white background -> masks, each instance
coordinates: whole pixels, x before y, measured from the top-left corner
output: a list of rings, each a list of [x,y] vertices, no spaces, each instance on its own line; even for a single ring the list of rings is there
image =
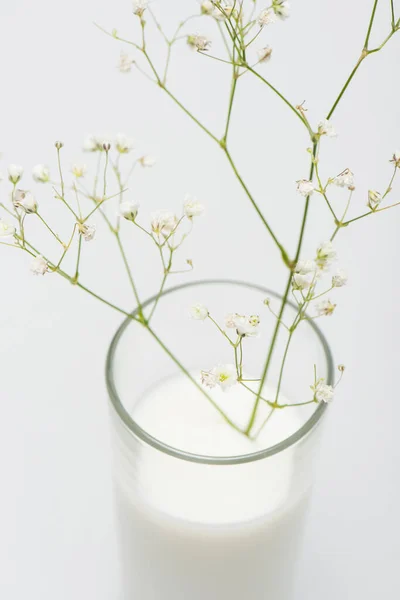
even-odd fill
[[[2,480],[0,503],[0,596],[8,600],[69,600],[73,598],[108,600],[116,598],[118,576],[112,520],[107,409],[103,370],[106,347],[121,318],[57,277],[34,278],[29,272],[29,258],[5,247],[1,251],[0,367],[1,371],[0,468]],[[67,228],[49,190],[31,183],[28,171],[41,161],[55,169],[53,141],[63,139],[65,163],[82,159],[80,148],[87,133],[113,134],[122,131],[134,137],[139,151],[156,154],[158,163],[154,170],[138,173],[131,193],[141,204],[144,221],[152,209],[168,207],[178,210],[187,191],[197,195],[209,208],[187,248],[197,267],[192,277],[237,277],[282,290],[285,274],[275,250],[230,171],[220,149],[191,123],[158,88],[135,73],[122,76],[116,68],[121,46],[94,28],[93,20],[126,36],[138,35],[129,2],[22,0],[0,0],[1,112],[1,171],[11,162],[25,165],[24,186],[33,188],[44,215],[54,218],[61,233]],[[354,224],[336,238],[340,264],[349,272],[350,286],[337,294],[338,312],[325,326],[337,360],[349,367],[325,431],[305,552],[302,558],[296,600],[395,597],[398,590],[399,537],[398,424],[400,416],[398,386],[400,321],[398,264],[400,212],[395,210]],[[373,0],[336,1],[294,0],[292,18],[269,29],[264,39],[274,47],[273,61],[262,67],[265,75],[295,103],[306,101],[313,124],[327,113],[362,49]],[[259,202],[286,244],[293,250],[303,203],[295,191],[295,181],[308,175],[307,137],[300,123],[265,86],[247,76],[241,83],[233,116],[232,151]],[[333,119],[339,138],[324,141],[321,160],[324,176],[332,176],[349,166],[356,174],[357,187],[351,217],[364,211],[368,188],[384,189],[392,172],[388,160],[400,142],[398,66],[400,39],[393,39],[385,50],[366,59]],[[171,87],[213,130],[221,132],[229,85],[227,66],[190,52],[182,42],[171,75]],[[129,288],[100,225],[97,240],[86,246],[81,280],[130,309]],[[159,275],[144,239],[130,248],[143,297],[155,291]],[[330,216],[316,197],[306,239],[309,252],[332,231]],[[180,18],[198,10],[193,0],[158,0],[153,7],[164,15],[169,32]],[[390,29],[389,1],[383,1],[371,40],[380,43]],[[1,200],[7,202],[7,182],[1,183]],[[160,55],[161,41],[154,37],[155,55]],[[341,207],[344,195],[337,193],[334,201]],[[37,240],[45,233],[32,224]],[[186,31],[203,31],[201,22]],[[399,181],[392,200],[399,200]]]

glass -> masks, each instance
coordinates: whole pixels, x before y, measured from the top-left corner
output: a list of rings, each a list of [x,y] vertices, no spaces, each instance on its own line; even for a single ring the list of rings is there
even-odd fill
[[[148,331],[137,322],[127,318],[118,330],[111,344],[107,360],[107,384],[109,393],[114,455],[114,476],[120,552],[123,579],[122,600],[267,600],[292,600],[294,574],[313,480],[313,461],[316,451],[322,418],[328,408],[323,404],[301,407],[301,424],[284,439],[256,452],[234,456],[213,456],[191,453],[164,443],[143,429],[132,416],[136,405],[156,386],[179,373],[179,369]],[[260,338],[247,341],[245,354],[246,366],[251,373],[261,373],[265,357],[265,343],[275,324],[262,302],[267,296],[278,303],[281,297],[274,292],[255,285],[231,281],[201,281],[171,288],[162,295],[151,325],[159,337],[192,373],[216,365],[227,352],[226,341],[207,324],[185,319],[190,305],[202,301],[220,321],[228,308],[249,313],[264,310],[262,321],[265,327]],[[308,389],[313,380],[313,365],[318,367],[318,376],[333,384],[333,361],[327,342],[314,322],[308,321],[296,332],[288,359],[282,389],[285,397],[293,403],[305,401],[298,393]],[[279,338],[268,380],[277,382],[286,337],[283,329]],[[295,314],[295,306],[289,305],[286,313]],[[149,308],[155,302],[153,297],[146,304]]]

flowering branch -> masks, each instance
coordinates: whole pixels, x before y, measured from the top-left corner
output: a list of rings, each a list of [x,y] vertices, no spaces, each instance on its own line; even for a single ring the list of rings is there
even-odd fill
[[[64,204],[73,220],[69,241],[65,244],[39,211],[37,203],[31,192],[17,188],[23,174],[22,166],[9,165],[9,179],[12,185],[11,209],[4,205],[0,206],[13,219],[12,226],[0,219],[0,244],[20,249],[33,258],[32,269],[36,275],[56,273],[106,305],[143,326],[178,367],[208,399],[225,421],[237,431],[253,439],[259,435],[275,410],[332,401],[335,386],[326,385],[314,367],[313,400],[292,404],[280,401],[284,375],[293,337],[302,322],[330,316],[335,312],[336,306],[327,295],[347,283],[347,277],[341,270],[332,275],[329,285],[322,283],[336,256],[332,243],[341,229],[370,215],[398,206],[400,202],[381,206],[392,190],[400,163],[400,151],[395,152],[392,159],[394,170],[384,194],[371,189],[368,194],[368,212],[349,219],[347,215],[355,189],[353,172],[347,168],[323,184],[319,166],[319,151],[322,138],[335,136],[330,120],[359,68],[366,57],[381,50],[400,28],[400,20],[396,20],[394,4],[391,0],[391,30],[381,44],[374,48],[369,47],[379,0],[374,1],[361,55],[324,120],[314,129],[307,117],[304,103],[298,106],[291,103],[257,68],[271,59],[272,48],[267,46],[257,51],[258,61],[251,61],[252,45],[260,39],[265,28],[277,20],[285,20],[289,15],[289,3],[285,0],[275,0],[255,18],[256,2],[251,1],[251,10],[247,16],[244,1],[235,0],[229,5],[219,0],[203,0],[199,14],[187,17],[179,23],[172,37],[167,36],[147,0],[134,0],[134,11],[140,27],[139,43],[119,37],[115,29],[110,33],[99,27],[106,34],[128,45],[143,58],[144,68],[125,53],[121,53],[119,68],[122,73],[129,73],[133,66],[167,94],[184,113],[222,149],[233,174],[279,252],[289,273],[279,309],[272,309],[269,300],[265,302],[275,321],[267,354],[260,377],[246,378],[244,361],[247,339],[259,334],[260,319],[257,315],[245,316],[236,313],[226,316],[225,325],[232,334],[222,328],[204,305],[195,305],[191,310],[192,318],[210,321],[228,344],[233,355],[233,364],[219,365],[201,373],[202,385],[211,388],[218,386],[225,391],[238,383],[254,397],[254,403],[245,428],[238,427],[172,353],[150,326],[170,275],[191,270],[194,264],[188,259],[186,269],[173,268],[175,255],[192,230],[193,222],[203,211],[203,207],[195,198],[186,197],[180,217],[169,211],[159,211],[152,215],[149,228],[138,221],[139,205],[128,198],[130,178],[136,166],[151,167],[155,162],[149,157],[136,158],[125,180],[121,166],[121,158],[132,151],[132,141],[124,135],[117,136],[115,143],[95,137],[88,138],[84,149],[98,154],[92,194],[81,182],[86,172],[86,166],[73,165],[72,172],[75,178],[71,187],[65,183],[61,160],[62,142],[56,142],[59,184],[51,182],[49,168],[38,164],[33,171],[35,181],[51,184],[56,198]],[[294,257],[289,255],[245,181],[231,153],[229,144],[239,81],[246,81],[251,74],[267,86],[304,125],[311,141],[309,176],[297,182],[297,190],[305,201]],[[197,53],[230,66],[231,72],[227,109],[222,125],[222,136],[216,135],[181,102],[168,87],[168,76],[174,46],[183,39]],[[137,307],[136,313],[132,315],[82,284],[80,280],[80,267],[83,243],[94,240],[96,229],[91,219],[98,211],[115,239]],[[161,263],[162,271],[156,294],[147,314],[147,305],[142,303],[128,253],[124,247],[123,234],[125,220],[141,231],[155,244]],[[335,228],[329,241],[318,246],[315,257],[310,260],[301,260],[303,246],[311,203],[311,196],[315,193],[322,196],[333,218]],[[29,215],[36,215],[50,234],[64,248],[60,258],[50,261],[29,242]],[[206,16],[214,20],[224,48],[222,57],[209,52],[212,41],[202,35],[184,34],[184,28],[190,21]],[[165,42],[167,51],[161,70],[157,67],[147,46],[146,10]],[[266,399],[263,391],[268,379],[277,341],[283,327],[287,336],[273,400]],[[330,197],[331,184],[347,190],[348,198],[341,219]],[[73,275],[69,275],[63,266],[65,257],[72,247],[77,247]],[[260,402],[266,403],[271,410],[258,431],[254,434]],[[296,310],[291,324],[285,317],[290,294],[294,299]],[[112,194],[108,193],[110,167],[114,174],[118,190]],[[113,200],[117,200],[118,212],[116,222],[109,217],[108,210]],[[82,208],[88,200],[94,204],[84,218]],[[67,197],[71,189],[74,195],[73,208]],[[117,154],[115,160],[110,153],[115,150]],[[344,368],[339,366],[341,380]]]

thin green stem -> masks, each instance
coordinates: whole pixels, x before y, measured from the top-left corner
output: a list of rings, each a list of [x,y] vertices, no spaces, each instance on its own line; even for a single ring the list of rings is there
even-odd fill
[[[256,396],[257,396],[257,392],[253,390],[250,386],[246,385],[243,380],[240,379],[239,381],[240,385],[250,392],[252,394]],[[274,403],[261,396],[260,399],[262,401],[267,404],[271,407],[274,406]]]
[[[256,399],[247,427],[245,431],[246,435],[250,436],[254,425],[260,401],[262,392],[264,386],[271,362],[280,327],[280,321],[282,320],[286,305],[288,296],[291,286],[292,274],[290,274],[283,297],[278,319],[275,326],[264,369],[262,375]]]
[[[342,226],[348,226],[348,225],[361,219],[383,211],[388,210],[395,207],[400,205],[400,202],[397,202],[393,204],[388,206],[369,211],[369,212],[352,219],[349,220],[345,222]]]
[[[120,238],[120,236],[117,232],[115,235],[117,240],[118,245],[128,276],[136,301],[138,305],[138,312],[141,319],[143,319],[143,315],[142,306],[133,277],[126,255],[123,245]]]
[[[167,266],[166,267],[163,259],[164,271],[163,276],[159,291],[156,298],[151,310],[150,314],[147,320],[148,324],[151,320],[157,307],[162,294],[164,290],[167,279],[170,272],[172,261],[173,250],[170,249],[170,254],[169,261]]]
[[[395,31],[392,26],[392,31],[383,43],[377,48],[373,50],[369,50],[368,46],[373,25],[376,14],[377,4],[378,6],[378,0],[374,0],[372,12],[370,18],[366,35],[363,49],[361,55],[356,64],[345,83],[334,103],[332,107],[328,113],[327,118],[329,120],[335,111],[338,105],[351,82],[358,70],[361,64],[368,55],[372,53],[376,52],[383,48],[383,47],[392,36]]]
[[[305,232],[305,228],[308,216],[310,200],[311,196],[309,195],[306,199],[303,217],[297,248],[295,259],[295,263],[297,263],[299,259],[304,237]],[[317,141],[313,143],[313,148],[309,176],[309,180],[312,181],[314,176],[315,166],[315,159],[318,153],[319,142]]]
[[[62,201],[63,203],[73,215],[75,219],[75,220],[79,221],[79,217],[69,204],[62,195],[60,195],[56,188],[53,185],[53,191],[55,192],[56,196],[56,198]]]
[[[297,117],[303,124],[307,129],[311,137],[314,135],[312,130],[306,119],[302,115],[284,95],[259,73],[255,70],[248,64],[244,64],[243,66],[252,73],[272,90],[290,109]]]
[[[231,51],[224,33],[223,31],[221,22],[217,20],[216,23],[221,35],[225,48],[227,51],[228,55],[232,63],[232,56]]]
[[[280,327],[286,307],[288,296],[292,286],[292,271],[288,278],[276,324],[273,334],[267,357],[263,371],[259,387],[257,396],[249,422],[245,434],[250,435],[256,419],[260,398],[269,370],[274,350],[278,337]],[[301,227],[297,248],[294,264],[296,264],[300,256],[309,209],[310,197],[309,195],[306,199],[304,212]],[[315,168],[315,161],[318,151],[318,140],[313,145],[310,170],[309,179],[311,182],[313,179]]]
[[[61,148],[57,147],[57,157],[58,167],[61,185],[61,195],[64,200],[65,200],[65,188],[63,176],[61,162],[60,149]]]
[[[68,251],[72,243],[75,233],[77,225],[78,224],[75,224],[69,241],[67,245],[64,245],[64,250],[57,265],[54,267],[54,271],[57,271],[61,265],[64,259],[64,258]],[[81,234],[79,237],[81,238]]]
[[[237,84],[237,68],[234,64],[233,69],[230,94],[229,98],[228,111],[223,139],[226,145],[230,125],[233,105]]]
[[[67,278],[68,279],[79,288],[86,292],[101,302],[127,317],[132,318],[130,319],[137,320],[131,314],[102,297],[97,294],[79,282],[74,282],[68,275]]]
[[[82,237],[80,234],[78,242],[78,247],[77,258],[76,263],[75,274],[73,278],[74,283],[77,283],[79,278],[79,271],[81,255],[82,241]]]
[[[170,90],[163,85],[161,85],[162,88],[167,94],[190,118],[193,121],[210,137],[216,142],[220,145],[220,140],[205,126],[178,100]]]
[[[99,152],[97,161],[95,179],[94,177],[93,194],[93,198],[95,201],[97,193],[97,188],[100,172],[102,154],[103,153]]]
[[[230,338],[226,333],[219,325],[215,319],[209,314],[208,313],[208,317],[210,321],[214,324],[222,335],[227,339],[231,346],[235,346],[235,345]]]
[[[10,210],[2,203],[0,203],[0,207],[4,209],[7,213],[15,219],[18,220],[18,218],[15,213],[14,213]]]
[[[36,213],[35,213],[40,220],[50,232],[57,241],[64,247],[65,247],[65,244],[64,243],[59,237],[51,228],[43,218],[37,211]]]
[[[374,0],[374,3],[372,11],[368,28],[364,44],[364,50],[368,50],[369,41],[374,21],[377,7],[378,3],[379,0]]]
[[[103,197],[101,201],[97,203],[95,199],[93,197],[93,201],[97,204],[96,205],[81,222],[84,223],[98,210],[102,208],[100,207],[106,202],[119,196],[120,196],[121,192],[120,191],[117,193],[107,197]],[[107,223],[108,223],[111,229],[113,229],[111,223],[107,218]],[[125,189],[121,191],[123,192],[128,191]],[[107,216],[103,213],[103,218]],[[100,212],[102,212],[101,209]]]
[[[253,197],[244,181],[241,176],[238,170],[228,149],[224,146],[224,151],[233,170],[238,180],[245,192],[250,201],[260,218],[279,250],[281,254],[283,260],[286,265],[290,268],[291,262],[287,253],[285,249],[276,236],[260,209]]]
[[[22,249],[20,245],[5,243],[7,242],[0,242],[0,244],[5,246],[19,249]]]

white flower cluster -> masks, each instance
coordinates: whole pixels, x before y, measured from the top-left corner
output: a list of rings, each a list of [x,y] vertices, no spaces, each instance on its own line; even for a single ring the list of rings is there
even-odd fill
[[[242,337],[250,337],[259,336],[260,317],[256,315],[246,316],[235,313],[226,316],[225,320],[225,324],[227,328],[235,329],[238,335]]]
[[[347,168],[333,179],[333,182],[336,186],[341,187],[345,187],[349,189],[354,189],[354,176],[353,172],[349,169]]]
[[[149,0],[133,0],[133,13],[139,17],[141,18],[149,4]]]
[[[80,234],[86,242],[91,241],[94,239],[96,233],[96,229],[95,225],[91,224],[93,225],[82,223],[78,223],[77,226]]]
[[[269,61],[272,55],[272,48],[269,46],[267,46],[263,48],[258,50],[258,62],[260,63],[264,63]]]
[[[27,214],[37,213],[38,205],[34,197],[31,192],[19,189],[17,189],[12,195],[12,201],[15,208],[19,208],[23,210]]]
[[[8,175],[10,182],[14,184],[15,185],[19,182],[23,175],[23,167],[19,165],[11,164],[8,168]]]
[[[46,183],[50,181],[50,173],[49,168],[44,165],[38,164],[40,165],[38,165],[34,167],[32,172],[33,178],[36,182]]]
[[[190,47],[197,50],[199,52],[205,52],[209,50],[211,46],[212,42],[210,39],[203,35],[194,34],[187,36],[187,42]]]
[[[311,181],[304,179],[297,181],[297,190],[299,194],[305,197],[311,196],[314,193],[315,189],[313,184]]]
[[[324,135],[328,137],[334,137],[338,136],[333,126],[330,122],[329,120],[325,119],[321,121],[320,121],[318,125],[318,135],[322,136]]]
[[[325,379],[321,378],[314,383],[311,387],[312,392],[313,390],[315,400],[318,402],[331,403],[334,397],[334,388],[330,385],[325,384]]]
[[[163,235],[161,236],[168,237],[175,230],[178,224],[178,220],[177,216],[173,213],[167,210],[160,210],[155,212],[151,216],[151,229],[153,233],[157,236]]]
[[[235,366],[232,364],[227,364],[223,365],[218,365],[209,371],[201,371],[201,381],[203,385],[209,388],[213,388],[219,386],[224,392],[229,390],[233,386],[237,383],[237,374]]]
[[[130,152],[134,149],[134,144],[133,140],[124,134],[119,133],[115,138],[113,142],[106,137],[97,136],[93,135],[88,136],[84,142],[83,149],[88,152],[99,152],[108,151],[113,145],[117,151],[121,154],[126,154]]]
[[[126,53],[122,51],[120,55],[120,56],[118,64],[118,68],[120,72],[125,74],[131,72],[132,68],[132,66],[135,62],[133,58],[131,56]]]
[[[315,259],[311,260],[300,260],[295,267],[292,280],[292,284],[293,290],[301,292],[304,303],[314,300],[314,291],[316,286],[323,274],[329,269],[336,258],[336,252],[331,241],[327,241],[318,246]],[[316,305],[317,316],[328,316],[332,315],[336,307],[329,299],[323,299]],[[330,289],[336,288],[340,288],[346,285],[348,279],[346,274],[342,270],[338,270],[332,277]],[[324,296],[326,292],[318,295],[318,297]]]
[[[290,3],[285,0],[273,0],[272,7],[262,10],[257,19],[259,26],[262,27],[275,22],[278,18],[284,20],[290,16]]]
[[[49,268],[48,262],[41,255],[37,255],[33,260],[31,264],[31,271],[36,275],[44,275],[48,272]]]
[[[209,312],[208,309],[205,305],[201,304],[195,304],[190,307],[190,311],[189,312],[192,319],[197,320],[202,320],[204,321],[209,316]]]

